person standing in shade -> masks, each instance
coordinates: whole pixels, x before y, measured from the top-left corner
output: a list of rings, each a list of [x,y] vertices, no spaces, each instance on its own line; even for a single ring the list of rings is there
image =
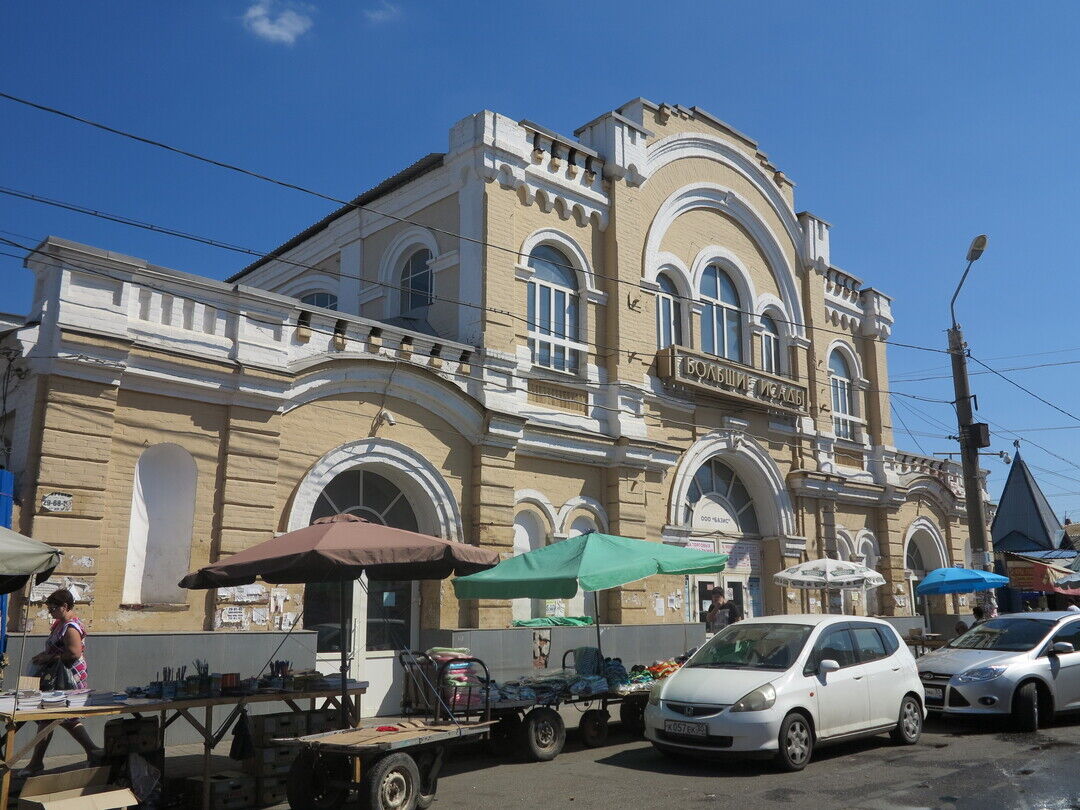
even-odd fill
[[[982,605],[976,604],[972,609],[972,613],[974,620],[971,626],[974,627],[985,622],[985,611]]]
[[[706,615],[707,631],[713,633],[717,632],[722,628],[743,618],[742,612],[737,604],[727,599],[723,589],[718,587],[711,591],[712,603]]]

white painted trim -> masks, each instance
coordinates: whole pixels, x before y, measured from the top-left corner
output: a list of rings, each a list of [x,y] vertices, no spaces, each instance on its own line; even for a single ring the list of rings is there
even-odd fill
[[[523,504],[529,504],[539,509],[548,522],[549,535],[554,535],[559,524],[556,511],[547,496],[537,490],[529,489],[523,489],[515,492],[515,500],[514,509],[515,517],[519,510],[518,507]]]
[[[683,455],[674,474],[668,508],[668,523],[674,526],[683,525],[682,509],[695,474],[700,466],[713,457],[717,457],[735,471],[749,492],[757,513],[761,535],[786,537],[796,535],[795,515],[784,477],[770,454],[753,436],[737,430],[716,430],[707,434],[692,445]]]
[[[410,225],[396,235],[384,251],[380,259],[378,274],[378,280],[384,293],[384,317],[391,318],[400,315],[401,292],[400,288],[400,273],[405,261],[419,249],[427,249],[430,253],[429,268],[440,256],[440,248],[433,232],[426,228],[416,225]],[[437,294],[433,281],[433,296]]]
[[[673,192],[658,209],[649,227],[644,253],[644,278],[652,282],[661,265],[661,246],[665,235],[677,218],[688,211],[699,209],[716,210],[730,216],[746,229],[765,255],[767,264],[781,292],[785,311],[790,312],[794,331],[799,335],[804,334],[804,328],[795,268],[791,267],[776,235],[749,203],[733,190],[715,184],[695,183],[683,187]],[[794,242],[798,251],[798,242]]]
[[[557,527],[564,535],[570,531],[569,518],[574,511],[579,509],[589,512],[595,519],[597,530],[603,533],[607,533],[609,525],[605,509],[598,501],[586,496],[575,496],[566,502],[559,511]]]
[[[903,556],[902,561],[905,571],[907,571],[907,555],[910,543],[917,532],[924,531],[930,536],[935,554],[939,557],[937,561],[926,560],[924,555],[924,563],[928,565],[932,562],[938,563],[925,570],[930,571],[940,567],[947,567],[951,565],[951,558],[944,537],[936,524],[926,516],[919,516],[912,521],[905,533],[903,547]]]
[[[584,251],[572,237],[556,228],[544,227],[533,232],[523,240],[519,253],[518,266],[523,266],[531,272],[528,266],[528,260],[533,249],[543,244],[549,244],[567,255],[577,274],[579,282],[579,294],[586,300],[604,303],[607,295],[601,292],[597,286],[592,268]]]
[[[677,160],[699,158],[715,161],[729,167],[751,182],[769,203],[772,210],[777,214],[802,261],[803,240],[802,230],[794,213],[773,180],[746,155],[719,137],[702,133],[682,132],[665,137],[649,145],[643,173],[647,179],[667,165]]]
[[[461,543],[464,534],[459,507],[451,489],[441,474],[427,459],[411,448],[389,439],[369,438],[346,443],[327,453],[311,468],[298,485],[288,519],[288,531],[294,531],[309,525],[312,512],[319,496],[336,475],[351,469],[364,468],[385,476],[404,492],[417,516],[420,532]]]
[[[304,295],[315,292],[325,292],[339,297],[339,277],[323,271],[305,271],[278,289],[272,290],[277,294],[299,299]]]

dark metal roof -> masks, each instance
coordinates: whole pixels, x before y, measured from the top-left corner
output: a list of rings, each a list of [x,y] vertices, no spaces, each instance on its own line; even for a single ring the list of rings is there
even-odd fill
[[[429,172],[443,165],[444,153],[432,153],[356,197],[349,203],[340,207],[298,234],[265,256],[250,264],[226,280],[231,283],[239,280],[247,274],[301,244],[326,228],[335,220],[358,207],[364,206]]]
[[[991,528],[994,550],[1017,552],[1046,551],[1056,550],[1062,526],[1018,451],[1014,458]]]

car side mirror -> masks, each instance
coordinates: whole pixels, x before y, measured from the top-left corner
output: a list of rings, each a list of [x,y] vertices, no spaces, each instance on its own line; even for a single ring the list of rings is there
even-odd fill
[[[818,666],[818,675],[825,676],[830,673],[838,671],[841,668],[837,660],[832,659],[823,659]]]
[[[1054,642],[1050,650],[1050,654],[1054,655],[1067,654],[1073,653],[1075,650],[1073,644],[1066,642]]]

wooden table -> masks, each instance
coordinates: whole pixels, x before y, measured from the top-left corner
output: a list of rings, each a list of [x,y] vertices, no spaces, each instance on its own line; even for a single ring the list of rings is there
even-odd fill
[[[309,712],[321,708],[341,708],[341,689],[299,692],[263,692],[245,695],[169,700],[133,699],[121,704],[71,708],[20,710],[0,713],[5,729],[0,766],[0,810],[7,810],[10,793],[11,772],[17,762],[65,719],[125,715],[160,714],[159,739],[161,747],[165,748],[165,730],[176,720],[182,718],[203,738],[203,788],[202,807],[208,809],[211,789],[210,772],[212,751],[228,731],[244,706],[257,703],[284,702],[293,712],[304,713],[298,701],[310,700]],[[49,721],[25,746],[14,752],[16,731],[24,722]],[[350,698],[346,713],[350,726],[355,728],[359,720],[359,697],[366,692],[367,683],[348,690]],[[215,730],[213,715],[215,706],[233,705],[226,720]],[[204,710],[203,721],[198,720],[192,711]],[[315,706],[321,700],[321,707]]]

